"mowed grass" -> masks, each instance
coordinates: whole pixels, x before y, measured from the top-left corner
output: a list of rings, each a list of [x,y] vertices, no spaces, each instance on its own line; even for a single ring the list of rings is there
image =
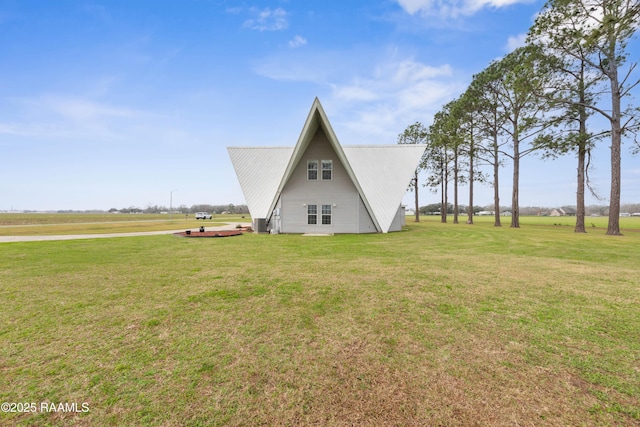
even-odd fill
[[[210,227],[223,225],[227,222],[250,222],[249,216],[234,215],[228,214],[216,216],[215,220],[196,220],[193,214],[186,215],[176,214],[170,219],[169,215],[153,214],[43,214],[36,213],[21,214],[0,213],[0,236],[62,235],[75,234],[90,234],[142,232],[197,228],[201,226]]]
[[[408,223],[408,231],[387,234],[316,237],[248,234],[220,239],[186,239],[173,236],[128,237],[94,240],[0,244],[0,402],[86,402],[91,410],[85,413],[0,413],[0,425],[172,426],[249,425],[543,425],[640,425],[640,233],[630,230],[622,237],[604,236],[604,229],[577,235],[570,226],[532,225],[516,230],[482,221],[473,226],[437,223],[438,218],[424,218],[420,224]]]
[[[0,214],[0,225],[4,226],[27,225],[61,224],[70,223],[110,222],[128,221],[155,220],[164,218],[168,220],[169,214],[124,214],[102,213],[38,213],[40,212],[24,213],[4,212]]]

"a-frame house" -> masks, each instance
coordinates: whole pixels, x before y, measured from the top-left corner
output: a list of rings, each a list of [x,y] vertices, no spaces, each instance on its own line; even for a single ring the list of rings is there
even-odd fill
[[[297,143],[294,147],[228,147],[228,151],[252,217],[254,229],[258,231],[277,233],[367,233],[399,231],[404,223],[404,210],[401,205],[403,196],[424,152],[424,146],[414,145],[373,145],[341,146],[317,97],[312,106]]]

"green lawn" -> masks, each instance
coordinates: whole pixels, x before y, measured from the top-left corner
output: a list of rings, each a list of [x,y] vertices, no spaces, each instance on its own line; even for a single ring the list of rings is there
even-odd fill
[[[496,228],[483,219],[473,226],[438,223],[439,218],[424,218],[420,224],[408,223],[408,231],[387,234],[316,237],[248,234],[220,239],[185,239],[169,235],[107,239],[0,244],[0,402],[55,403],[86,403],[88,412],[0,413],[0,425],[175,426],[245,425],[640,425],[640,228],[629,222],[622,237],[605,236],[600,225],[578,236],[568,224],[523,222],[522,229]]]
[[[169,215],[155,214],[48,214],[32,213],[26,214],[0,213],[0,236],[58,235],[142,232],[170,230],[193,229],[203,226],[210,227],[223,225],[227,222],[250,222],[249,216],[233,215],[229,214],[217,215],[211,220],[196,220],[193,214],[188,215],[174,214],[170,220]]]

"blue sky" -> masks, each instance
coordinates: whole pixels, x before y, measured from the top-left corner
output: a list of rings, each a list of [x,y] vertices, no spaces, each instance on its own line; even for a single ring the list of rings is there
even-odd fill
[[[429,126],[434,113],[465,90],[474,74],[518,46],[543,3],[539,0],[386,0],[322,1],[126,0],[92,1],[0,0],[0,210],[103,209],[168,204],[173,189],[173,205],[241,203],[245,202],[225,148],[229,145],[295,145],[314,98],[319,97],[341,144],[395,144],[397,135],[416,120]],[[575,204],[575,158],[571,156],[551,162],[529,157],[523,161],[520,195],[521,206],[552,206]],[[624,149],[622,202],[640,202],[640,158],[631,156],[627,145]],[[601,194],[608,197],[608,151],[606,142],[595,154],[594,183]],[[510,165],[502,168],[501,204],[510,204]],[[492,189],[487,185],[476,185],[476,204],[492,204]],[[421,188],[421,205],[438,202],[439,197]],[[466,188],[461,189],[461,202],[466,203]],[[587,203],[604,203],[588,197]],[[404,200],[411,205],[411,193]]]

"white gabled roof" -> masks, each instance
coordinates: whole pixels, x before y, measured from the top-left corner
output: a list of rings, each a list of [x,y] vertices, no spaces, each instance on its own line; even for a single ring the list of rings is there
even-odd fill
[[[424,147],[417,145],[391,145],[341,146],[318,99],[316,97],[295,147],[228,147],[228,151],[244,194],[252,218],[269,218],[283,189],[320,126],[360,195],[378,231],[388,232],[415,170],[424,152]]]
[[[415,145],[369,145],[367,146],[342,146],[343,150],[346,155],[350,165],[357,178],[364,197],[367,201],[383,232],[387,232],[390,228],[410,182],[425,150],[425,146]]]
[[[228,147],[227,149],[246,200],[249,211],[252,218],[269,218],[272,210],[271,205],[293,151],[293,147]]]

